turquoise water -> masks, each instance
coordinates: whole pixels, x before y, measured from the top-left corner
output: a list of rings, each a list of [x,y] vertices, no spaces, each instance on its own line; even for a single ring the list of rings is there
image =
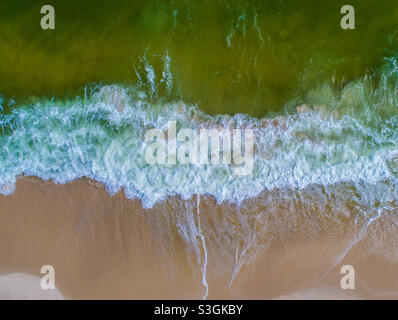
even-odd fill
[[[272,118],[252,118],[244,114],[211,116],[204,113],[196,106],[182,102],[153,104],[151,97],[138,87],[106,86],[88,88],[86,96],[70,100],[56,100],[38,99],[35,103],[16,108],[9,114],[2,114],[1,127],[0,183],[4,194],[12,193],[16,177],[23,174],[36,176],[46,180],[50,179],[57,183],[65,183],[84,176],[102,182],[111,194],[123,189],[128,198],[141,198],[145,207],[149,207],[171,195],[179,195],[186,200],[195,194],[208,194],[214,196],[219,202],[228,201],[239,203],[245,199],[257,196],[261,191],[284,188],[293,189],[302,189],[312,185],[331,185],[340,183],[367,184],[387,183],[392,189],[388,192],[390,201],[396,196],[398,149],[397,101],[398,59],[386,57],[382,66],[375,74],[347,84],[339,95],[334,94],[332,88],[325,84],[307,93],[306,102],[309,106],[306,112],[285,114]],[[200,165],[195,164],[149,165],[143,155],[148,142],[144,141],[145,133],[152,128],[166,129],[169,121],[176,121],[178,128],[198,129],[204,124],[211,127],[251,128],[254,134],[254,165],[251,174],[243,176],[234,176],[232,164]],[[172,85],[172,75],[165,72],[162,79]],[[148,64],[148,82],[152,81],[151,68]],[[298,106],[293,99],[289,104]]]

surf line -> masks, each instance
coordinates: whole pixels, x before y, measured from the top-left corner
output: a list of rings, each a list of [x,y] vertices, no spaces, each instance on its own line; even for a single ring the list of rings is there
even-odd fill
[[[202,280],[202,284],[205,288],[205,292],[202,298],[202,300],[206,300],[206,299],[208,295],[208,286],[206,278],[207,268],[207,250],[205,240],[201,230],[200,209],[200,195],[198,194],[196,195],[197,201],[197,228],[198,236],[200,237],[202,245],[203,255],[203,261],[201,267]]]

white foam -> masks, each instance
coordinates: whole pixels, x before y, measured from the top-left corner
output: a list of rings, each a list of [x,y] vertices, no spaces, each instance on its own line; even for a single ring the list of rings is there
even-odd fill
[[[182,103],[151,104],[141,99],[141,94],[133,89],[114,85],[100,88],[84,101],[78,98],[73,101],[58,102],[43,100],[34,105],[14,109],[11,114],[1,116],[1,127],[9,132],[0,137],[0,192],[6,195],[13,192],[16,178],[22,174],[36,176],[46,180],[51,179],[57,183],[65,183],[84,176],[103,183],[111,194],[123,189],[128,198],[140,198],[145,207],[150,207],[169,196],[178,195],[187,200],[194,194],[214,196],[218,202],[227,201],[238,203],[248,198],[255,197],[262,191],[277,188],[302,189],[314,184],[327,185],[343,182],[362,182],[373,184],[382,181],[397,181],[389,161],[394,158],[398,151],[396,123],[398,118],[391,117],[372,127],[349,115],[339,117],[319,111],[309,110],[300,114],[293,114],[270,119],[254,119],[241,114],[233,116],[210,116],[203,113],[195,106]],[[232,167],[227,165],[147,165],[143,155],[144,144],[143,139],[146,130],[153,128],[166,128],[168,121],[177,121],[177,126],[197,129],[204,126],[228,126],[253,129],[255,138],[254,168],[251,175],[238,177],[232,174]],[[384,126],[384,131],[380,131],[380,126]]]

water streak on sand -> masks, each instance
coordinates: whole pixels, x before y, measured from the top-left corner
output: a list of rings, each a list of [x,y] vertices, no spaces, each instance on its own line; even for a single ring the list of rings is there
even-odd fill
[[[198,230],[199,236],[201,240],[203,255],[203,260],[201,269],[202,275],[202,283],[205,288],[205,292],[202,298],[204,300],[207,298],[208,294],[208,286],[206,278],[207,266],[207,250],[204,236],[203,235],[201,227],[200,214],[200,195],[197,195],[197,220]]]

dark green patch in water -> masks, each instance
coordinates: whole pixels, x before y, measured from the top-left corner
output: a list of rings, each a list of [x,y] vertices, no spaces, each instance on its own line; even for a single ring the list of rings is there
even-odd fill
[[[342,30],[340,26],[340,9],[347,1],[292,0],[288,1],[222,1],[171,0],[147,1],[116,0],[108,1],[86,0],[46,1],[55,7],[56,29],[45,31],[40,28],[40,9],[44,2],[35,0],[3,0],[0,4],[0,92],[8,98],[21,99],[44,95],[61,97],[80,94],[79,90],[90,83],[136,83],[137,74],[144,78],[143,57],[152,66],[159,82],[164,66],[164,55],[169,55],[173,84],[171,92],[167,90],[165,82],[158,84],[155,99],[179,99],[197,104],[207,113],[246,113],[257,116],[279,111],[287,100],[303,97],[307,91],[323,83],[331,84],[337,91],[348,81],[361,76],[379,63],[382,57],[396,53],[398,38],[398,1],[350,0],[356,11],[356,30]]]

